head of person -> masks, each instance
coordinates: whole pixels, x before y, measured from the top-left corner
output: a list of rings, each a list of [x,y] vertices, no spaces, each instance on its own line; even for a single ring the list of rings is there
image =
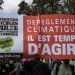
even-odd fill
[[[50,75],[50,71],[48,65],[45,63],[39,62],[33,69],[31,73],[31,75]]]
[[[65,65],[69,65],[70,60],[68,59],[64,59],[63,62]]]
[[[11,60],[10,59],[9,64],[13,64],[13,61]]]
[[[23,65],[23,75],[31,75],[31,72],[36,63],[32,60],[30,61],[26,60]]]

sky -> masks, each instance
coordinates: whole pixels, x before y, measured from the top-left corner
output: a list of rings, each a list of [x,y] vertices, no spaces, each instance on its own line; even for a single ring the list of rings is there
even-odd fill
[[[1,13],[4,14],[17,14],[18,6],[18,4],[23,0],[3,0],[4,2],[3,6],[2,4],[3,10],[0,10],[0,15]],[[24,0],[28,3],[30,3],[34,0]]]

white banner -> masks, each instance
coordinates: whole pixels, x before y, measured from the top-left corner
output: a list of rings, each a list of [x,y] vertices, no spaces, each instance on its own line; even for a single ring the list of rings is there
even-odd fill
[[[0,53],[23,53],[23,22],[22,24],[23,21],[22,16],[19,16],[15,15],[17,16],[12,16],[8,17],[10,16],[6,16],[2,17],[4,16],[0,17]]]

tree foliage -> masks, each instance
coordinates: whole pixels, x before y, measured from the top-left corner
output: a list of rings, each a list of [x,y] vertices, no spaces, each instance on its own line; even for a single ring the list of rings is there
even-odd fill
[[[18,13],[19,14],[33,15],[43,14],[47,14],[56,13],[58,2],[61,0],[33,0],[32,4],[30,5],[24,1],[21,2],[18,6],[19,6]]]
[[[3,0],[0,0],[0,9],[2,9]]]
[[[18,11],[19,16],[21,14],[25,14],[30,15],[30,7],[29,9],[30,6],[24,1],[22,1],[18,6],[20,7]]]
[[[65,2],[65,6],[68,10],[68,12],[67,10],[68,14],[75,14],[75,0],[68,0],[68,2]]]
[[[28,15],[32,15],[45,14],[63,14],[61,13],[68,14],[68,13],[71,14],[69,13],[74,14],[75,12],[75,1],[69,0],[68,1],[68,3],[66,0],[64,1],[64,5],[62,5],[62,2],[60,5],[59,1],[61,0],[33,0],[32,4],[30,5],[24,1],[21,2],[18,6],[19,6],[18,13],[19,15],[23,14]]]

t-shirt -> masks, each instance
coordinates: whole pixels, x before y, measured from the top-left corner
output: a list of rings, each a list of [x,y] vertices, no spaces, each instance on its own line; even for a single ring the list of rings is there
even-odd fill
[[[75,66],[75,60],[71,61],[73,60],[70,60],[70,64],[74,66]]]
[[[62,64],[61,64],[59,68],[58,75],[72,75],[71,68],[70,66],[66,67]]]

